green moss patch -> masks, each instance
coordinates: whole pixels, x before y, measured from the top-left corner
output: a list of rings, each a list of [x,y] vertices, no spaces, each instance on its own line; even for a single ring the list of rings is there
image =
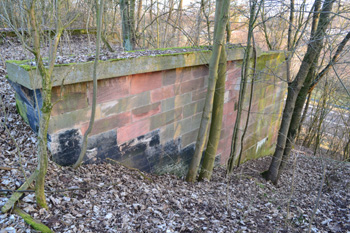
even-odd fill
[[[28,124],[29,124],[29,122],[27,116],[27,109],[25,104],[21,101],[17,95],[17,92],[16,94],[16,108],[18,112],[22,117],[24,121]]]
[[[49,233],[53,232],[52,230],[42,223],[40,221],[36,220],[33,218],[28,214],[22,210],[17,207],[14,209],[14,213],[15,213],[23,218],[25,222],[35,229],[36,230],[45,233]]]

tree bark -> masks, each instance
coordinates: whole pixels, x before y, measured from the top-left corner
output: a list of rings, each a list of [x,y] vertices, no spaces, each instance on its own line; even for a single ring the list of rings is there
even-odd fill
[[[326,67],[315,77],[315,71],[318,64],[318,58],[320,54],[320,50],[316,57],[302,87],[298,95],[296,103],[288,133],[288,135],[281,163],[280,171],[278,177],[285,167],[287,161],[288,161],[292,148],[294,144],[297,133],[302,120],[301,115],[308,93],[314,88],[317,84],[329,71],[331,66],[337,62],[341,53],[346,45],[350,38],[350,31],[341,42],[338,47],[335,54],[332,59]]]
[[[214,42],[213,49],[209,66],[209,80],[207,93],[200,126],[197,139],[195,151],[187,174],[186,181],[191,182],[195,182],[202,155],[202,152],[206,144],[208,133],[209,126],[211,118],[212,109],[216,83],[218,76],[218,69],[220,53],[223,46],[223,42],[225,29],[227,23],[228,17],[229,0],[221,0],[217,2],[217,9],[221,8],[220,12],[220,16],[218,16],[218,12],[216,12],[216,19],[218,20],[216,34],[217,32]]]
[[[223,46],[221,50],[218,71],[218,78],[216,84],[213,104],[212,119],[211,123],[210,130],[209,138],[202,165],[199,177],[199,181],[206,179],[210,181],[213,170],[215,159],[220,138],[222,126],[223,114],[224,101],[225,87],[226,75],[227,59],[226,52]]]
[[[135,0],[124,0],[120,0],[120,9],[122,16],[122,30],[123,44],[123,48],[128,51],[130,51],[134,49],[135,44],[135,40],[134,29],[135,31],[134,22],[134,10],[132,10],[135,6]]]
[[[246,88],[248,76],[249,75],[251,46],[252,38],[253,31],[256,18],[256,12],[257,2],[253,0],[251,3],[249,23],[247,42],[247,45],[242,66],[242,72],[240,86],[240,90],[239,94],[237,114],[233,132],[231,146],[231,150],[228,162],[227,169],[228,174],[232,172],[235,163],[238,140],[240,128],[242,111],[243,105],[245,98]]]
[[[286,144],[287,136],[296,104],[297,98],[301,89],[316,58],[323,46],[323,42],[325,34],[326,29],[330,22],[329,16],[332,9],[333,4],[334,0],[325,0],[321,11],[318,25],[314,35],[312,36],[298,73],[294,81],[288,85],[288,93],[281,124],[278,136],[277,141],[276,149],[271,163],[268,171],[264,172],[262,175],[268,180],[272,181],[272,183],[277,184],[279,176],[278,176],[283,155]]]
[[[226,26],[226,34],[227,32],[226,37],[226,43],[230,43],[232,31],[231,33],[231,25],[229,19],[228,22]]]
[[[100,4],[98,4],[97,0],[96,1],[96,7],[97,29],[96,51],[93,70],[93,99],[92,104],[91,115],[88,128],[84,134],[81,149],[79,156],[77,160],[73,166],[74,169],[77,169],[81,164],[85,155],[87,148],[88,135],[91,133],[95,119],[96,108],[97,90],[97,68],[99,59],[100,51],[101,32],[102,24],[102,19],[103,5],[104,7],[103,1],[105,0],[100,0]]]
[[[200,4],[200,8],[198,12],[196,27],[195,36],[195,41],[194,39],[195,46],[198,46],[200,42],[200,33],[202,17],[200,16],[202,16],[202,12],[204,11],[205,4],[205,0],[201,0]]]

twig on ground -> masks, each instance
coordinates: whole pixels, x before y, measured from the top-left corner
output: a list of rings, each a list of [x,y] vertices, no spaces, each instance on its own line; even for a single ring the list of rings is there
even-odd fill
[[[15,168],[9,167],[0,167],[0,170],[4,170],[11,171],[12,169],[16,169]]]
[[[38,171],[36,169],[35,171],[27,180],[18,190],[14,192],[12,196],[10,198],[1,209],[2,212],[5,213],[9,211],[15,204],[23,194],[23,192],[17,192],[23,190],[27,190],[28,188],[37,176],[38,175]]]

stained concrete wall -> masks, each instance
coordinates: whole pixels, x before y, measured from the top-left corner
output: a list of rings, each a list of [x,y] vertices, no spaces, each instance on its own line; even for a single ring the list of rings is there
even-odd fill
[[[148,172],[161,173],[170,172],[180,174],[184,174],[193,154],[207,88],[209,51],[153,57],[143,57],[105,62],[100,64],[97,99],[96,120],[88,141],[88,151],[84,160],[85,163],[98,163],[110,158]],[[88,127],[92,101],[92,83],[90,75],[91,63],[55,67],[52,101],[56,102],[51,115],[49,130],[49,145],[53,160],[61,165],[72,165],[79,155],[82,136]],[[284,54],[279,52],[263,53],[259,52],[257,70],[249,125],[244,145],[243,161],[271,153],[276,139],[285,90],[284,81]],[[15,62],[8,62],[9,79],[15,91],[18,111],[33,129],[37,132],[38,122],[37,111],[40,107],[41,101],[39,76],[34,68]],[[218,162],[224,165],[229,156],[233,127],[235,122],[243,53],[242,48],[228,50],[229,59],[227,70],[223,125],[218,152]],[[242,129],[247,117],[247,111],[243,112]],[[62,79],[67,84],[61,87]],[[243,109],[248,108],[248,100]]]

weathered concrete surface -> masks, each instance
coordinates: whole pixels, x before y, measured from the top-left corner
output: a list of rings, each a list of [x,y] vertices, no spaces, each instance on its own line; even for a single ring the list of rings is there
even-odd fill
[[[98,79],[106,79],[118,76],[123,76],[140,73],[145,73],[179,68],[182,67],[189,67],[207,64],[211,55],[211,51],[196,51],[194,52],[188,52],[173,54],[164,54],[153,56],[145,56],[134,58],[125,58],[108,60],[99,62],[98,71]],[[64,81],[64,84],[70,84],[82,82],[92,81],[93,62],[89,62],[85,63],[81,63],[62,65],[57,65],[54,69],[53,76],[53,86],[60,86]],[[40,75],[35,67],[26,66],[26,61],[21,62],[17,61],[7,61],[7,66],[9,78],[13,81],[30,89],[37,89],[41,88],[41,80]],[[244,53],[244,47],[229,49],[228,56],[228,60],[239,60],[243,59]]]
[[[209,59],[210,51],[152,57],[143,57],[100,63],[95,124],[88,140],[88,150],[84,159],[84,163],[98,163],[110,158],[147,172],[162,173],[172,172],[183,176],[194,151],[195,142],[202,115],[208,80],[208,67],[205,62]],[[91,63],[55,67],[54,83],[60,84],[64,75],[66,85],[62,90],[60,86],[53,87],[52,100],[57,103],[54,107],[51,116],[49,128],[49,145],[53,160],[57,163],[65,166],[73,164],[79,155],[82,137],[87,129],[91,112],[92,96]],[[243,150],[243,161],[271,153],[274,148],[286,89],[284,81],[284,54],[280,52],[259,53],[250,119]],[[11,61],[8,65],[9,79],[11,84],[16,91],[17,108],[27,123],[37,132],[38,126],[38,110],[41,106],[40,85],[36,70]],[[223,125],[217,159],[221,164],[225,164],[229,155],[233,128],[235,122],[240,80],[243,48],[228,50],[229,59],[227,69]],[[248,113],[243,111],[242,129]],[[250,88],[249,83],[247,94],[248,99]],[[246,100],[244,111],[248,108]]]

